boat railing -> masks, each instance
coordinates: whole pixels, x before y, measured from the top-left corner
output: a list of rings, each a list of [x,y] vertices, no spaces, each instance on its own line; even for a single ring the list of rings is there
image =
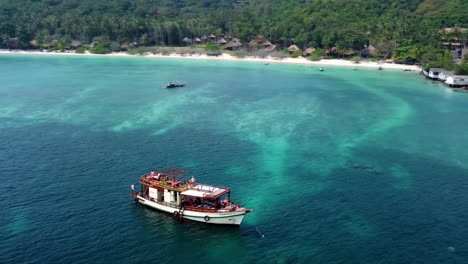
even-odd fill
[[[213,207],[209,207],[207,208],[202,205],[199,206],[183,205],[184,209],[189,211],[206,212],[233,212],[237,211],[237,209],[241,208],[239,204],[235,203],[230,203],[229,205],[219,208]]]
[[[162,179],[150,178],[149,179],[147,175],[140,177],[140,183],[144,185],[146,185],[150,187],[159,187],[161,188],[175,190],[180,192],[186,190],[190,187],[189,182],[185,181],[166,179]]]

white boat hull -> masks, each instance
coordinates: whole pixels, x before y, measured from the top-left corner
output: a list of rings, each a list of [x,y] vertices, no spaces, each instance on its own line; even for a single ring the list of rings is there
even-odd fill
[[[230,225],[240,225],[244,217],[247,212],[244,210],[239,211],[225,212],[203,212],[183,210],[182,218],[194,221],[207,223],[211,224]],[[145,205],[150,207],[173,215],[179,217],[179,208],[155,202],[138,195],[137,198],[138,202]]]

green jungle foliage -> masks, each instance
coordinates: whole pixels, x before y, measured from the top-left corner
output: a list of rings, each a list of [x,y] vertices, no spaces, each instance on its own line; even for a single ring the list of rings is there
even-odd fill
[[[78,47],[75,51],[77,53],[85,53],[87,49],[85,46],[80,46],[82,47]]]
[[[69,49],[71,40],[79,40],[86,44],[96,40],[100,43],[91,52],[108,52],[143,46],[167,45],[172,46],[185,46],[184,38],[192,38],[212,34],[219,36],[225,34],[239,38],[245,46],[253,37],[261,35],[275,45],[278,51],[294,43],[302,49],[309,47],[321,48],[327,52],[334,47],[334,53],[326,54],[329,58],[359,55],[366,58],[393,59],[398,62],[411,64],[437,61],[441,64],[446,64],[445,51],[453,48],[450,43],[468,43],[468,31],[460,30],[468,27],[468,1],[462,0],[247,0],[236,0],[0,0],[0,48],[17,49],[43,48],[53,50]],[[443,31],[444,28],[459,28],[451,31]]]
[[[455,68],[454,74],[455,73],[457,75],[468,75],[468,63],[464,63],[464,64],[457,65]]]
[[[215,44],[208,44],[203,48],[207,51],[219,50],[219,46]]]
[[[290,56],[293,58],[296,58],[302,55],[302,51],[300,50],[292,52]]]
[[[99,54],[107,54],[112,52],[111,45],[108,43],[99,43],[88,51],[92,52],[90,53]]]

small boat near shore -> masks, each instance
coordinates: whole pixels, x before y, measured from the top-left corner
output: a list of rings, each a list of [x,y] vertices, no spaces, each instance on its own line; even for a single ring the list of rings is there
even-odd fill
[[[186,83],[168,83],[166,86],[166,88],[173,88],[180,87],[184,87],[188,84]]]
[[[188,172],[180,169],[168,169],[158,172],[153,171],[140,177],[141,191],[136,191],[134,185],[131,185],[131,196],[139,203],[172,215],[176,219],[181,220],[186,219],[194,221],[212,224],[239,226],[246,214],[254,211],[241,207],[238,203],[231,202],[230,189],[226,187],[218,187],[197,183],[196,184],[194,176],[188,181],[181,178]]]

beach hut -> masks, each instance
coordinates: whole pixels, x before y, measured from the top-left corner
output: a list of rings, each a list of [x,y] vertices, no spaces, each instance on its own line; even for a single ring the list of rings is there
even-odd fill
[[[202,42],[202,40],[200,38],[196,37],[195,36],[194,41],[196,44],[201,44]]]
[[[292,45],[288,47],[288,51],[291,53],[296,51],[300,51],[300,50],[297,46],[293,44],[294,45]]]
[[[222,38],[218,40],[217,43],[219,45],[223,45],[227,44],[227,41],[223,38]]]
[[[266,41],[268,40],[262,36],[259,35],[255,37],[249,42],[250,47],[251,46],[259,46]]]
[[[39,45],[37,40],[34,39],[30,41],[29,44],[33,47],[38,47]]]
[[[192,44],[192,39],[191,39],[187,37],[186,36],[183,40],[183,42],[187,44],[188,45]]]
[[[233,40],[227,43],[225,49],[228,50],[233,50],[238,48],[242,45],[240,41],[238,40],[240,39],[234,38]]]
[[[200,39],[203,43],[207,41],[208,37],[205,35],[203,35]]]
[[[215,40],[216,38],[216,36],[212,34],[211,33],[208,37],[209,40]]]
[[[269,48],[274,45],[270,42],[271,41],[265,40],[261,45],[265,48]]]
[[[248,44],[250,46],[255,46],[259,44],[255,41],[255,40],[251,40]]]
[[[82,45],[82,42],[78,40],[72,40],[70,45],[72,48],[76,48]]]
[[[327,55],[336,54],[337,54],[337,48],[335,47],[331,47],[333,48],[328,49],[326,52]]]
[[[315,50],[315,48],[308,48],[304,50],[303,55],[305,57],[310,56]]]
[[[94,41],[89,44],[88,45],[89,48],[93,48],[99,43],[96,41]]]

